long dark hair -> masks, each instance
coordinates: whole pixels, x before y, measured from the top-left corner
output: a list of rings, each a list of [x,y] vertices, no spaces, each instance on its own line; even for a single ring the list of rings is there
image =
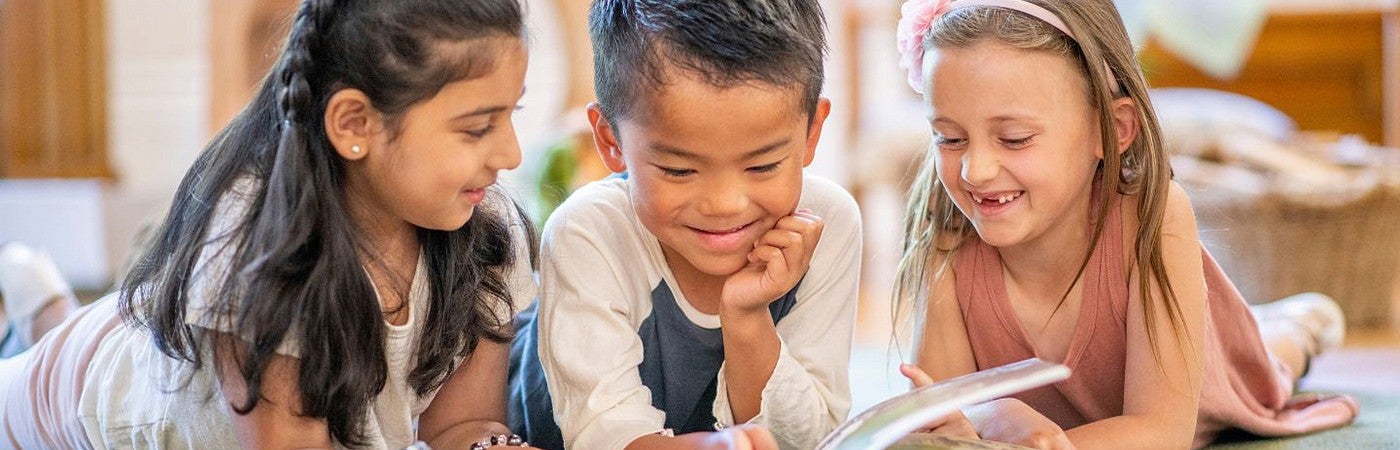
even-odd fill
[[[247,342],[247,350],[234,356],[248,388],[246,398],[231,400],[240,415],[252,410],[259,402],[263,374],[280,343],[289,338],[298,342],[302,415],[326,419],[333,439],[347,446],[364,445],[367,411],[386,381],[385,341],[385,319],[359,257],[367,247],[348,215],[345,196],[345,166],[328,141],[321,121],[329,97],[343,88],[361,89],[396,128],[408,107],[434,96],[445,84],[489,73],[496,52],[483,50],[485,37],[524,37],[522,13],[518,0],[305,0],[296,14],[283,53],[248,106],[207,145],[182,180],[166,219],[122,283],[120,301],[123,318],[150,331],[159,350],[198,369],[206,363],[201,349],[221,350],[208,333],[185,323],[191,295],[190,281],[205,275],[193,272],[208,244],[227,238],[222,255],[230,264],[208,301],[216,312],[228,312],[225,330]],[[511,301],[502,269],[512,264],[512,243],[505,218],[510,208],[482,208],[460,229],[453,231],[418,230],[431,288],[428,312],[408,381],[420,397],[440,387],[460,359],[470,355],[481,338],[504,343],[510,318],[494,317],[491,306]],[[210,223],[220,197],[243,177],[258,180],[240,216],[227,218],[236,224],[226,236],[211,236]]]

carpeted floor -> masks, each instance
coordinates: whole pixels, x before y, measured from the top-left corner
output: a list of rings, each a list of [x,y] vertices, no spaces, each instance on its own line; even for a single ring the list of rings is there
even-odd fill
[[[1309,374],[1300,385],[1303,389],[1315,392],[1334,392],[1351,394],[1359,401],[1361,410],[1357,419],[1351,426],[1292,438],[1262,439],[1238,432],[1224,436],[1210,449],[1229,450],[1291,450],[1400,449],[1400,349],[1394,348],[1388,340],[1382,340],[1379,347],[1361,348],[1345,348],[1318,358]]]
[[[1224,434],[1216,444],[1207,448],[1215,450],[1334,450],[1357,449],[1400,449],[1400,396],[1391,394],[1348,392],[1359,401],[1361,412],[1354,423],[1346,427],[1296,437],[1263,439],[1239,432]]]

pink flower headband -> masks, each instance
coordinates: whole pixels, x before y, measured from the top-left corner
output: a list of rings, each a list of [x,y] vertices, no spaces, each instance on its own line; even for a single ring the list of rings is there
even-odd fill
[[[924,40],[933,22],[945,14],[958,9],[980,6],[1000,7],[1020,12],[1034,17],[1054,27],[1073,39],[1078,40],[1062,20],[1049,10],[1023,0],[910,0],[902,5],[900,18],[897,28],[898,48],[901,54],[900,66],[907,71],[909,84],[916,92],[923,93],[925,80],[923,72]]]

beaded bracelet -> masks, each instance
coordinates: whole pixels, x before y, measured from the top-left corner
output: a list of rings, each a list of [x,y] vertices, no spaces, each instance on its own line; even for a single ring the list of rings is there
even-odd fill
[[[500,445],[522,447],[530,446],[519,435],[513,434],[502,434],[498,435],[494,435],[471,445],[470,450],[484,450],[492,446]]]

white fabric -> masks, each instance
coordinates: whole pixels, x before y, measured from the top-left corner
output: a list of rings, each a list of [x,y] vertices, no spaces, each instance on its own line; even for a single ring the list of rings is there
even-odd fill
[[[0,318],[0,336],[5,332],[4,323],[8,318],[21,348],[27,348],[33,345],[33,321],[44,307],[56,299],[74,298],[71,286],[64,280],[50,257],[46,253],[32,249],[23,243],[14,242],[0,245],[0,297],[3,301],[4,313]]]
[[[1161,46],[1208,75],[1218,79],[1227,80],[1235,78],[1243,67],[1252,51],[1269,12],[1269,0],[1116,0],[1117,6],[1135,43],[1141,45],[1148,35],[1155,37]]]
[[[642,226],[633,208],[625,179],[608,179],[582,187],[554,212],[545,228],[542,250],[539,349],[558,424],[568,449],[621,449],[636,438],[663,430],[665,414],[651,405],[651,393],[642,383],[638,370],[644,354],[638,329],[651,312],[651,293],[664,279],[688,318],[701,327],[716,328],[719,317],[701,313],[686,301],[664,259],[658,240]],[[860,271],[862,235],[858,208],[851,196],[837,184],[807,175],[800,204],[824,219],[825,228],[791,312],[776,325],[781,343],[780,358],[762,394],[760,414],[749,422],[767,425],[784,449],[811,449],[847,415],[850,404],[848,366]],[[713,411],[721,425],[733,425],[722,369]]]
[[[178,386],[188,368],[160,353],[151,343],[151,336],[140,329],[122,323],[101,342],[88,367],[88,383],[84,386],[79,407],[81,419],[94,448],[238,448],[226,405],[208,357],[204,366],[190,377],[188,385]],[[436,391],[419,398],[405,379],[413,367],[417,344],[427,315],[429,290],[425,259],[420,257],[409,293],[409,318],[403,326],[385,323],[388,372],[385,388],[375,399],[365,423],[371,449],[402,449],[416,440],[415,420],[433,401]],[[231,238],[227,232],[248,202],[253,185],[242,180],[218,202],[209,240],[195,270],[187,322],[198,327],[223,328],[207,314],[212,287],[227,272],[229,252],[219,252]],[[530,265],[524,221],[507,201],[483,205],[508,215],[517,261],[506,276],[516,308],[527,305],[536,292]],[[278,353],[297,357],[297,345],[290,337],[279,346]],[[498,316],[513,316],[516,311],[502,301],[491,307]]]

